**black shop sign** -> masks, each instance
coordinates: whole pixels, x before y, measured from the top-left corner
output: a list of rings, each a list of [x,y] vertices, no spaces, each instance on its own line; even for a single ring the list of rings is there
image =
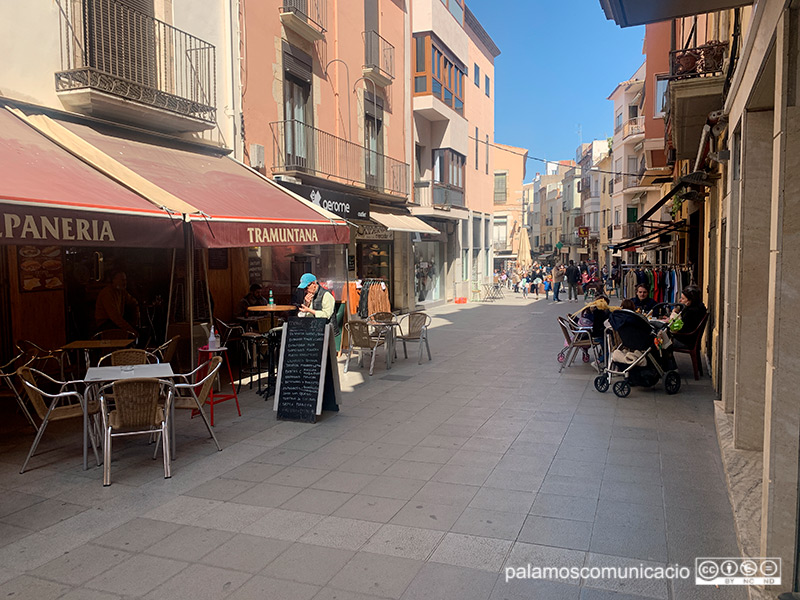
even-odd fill
[[[325,319],[290,317],[284,325],[279,358],[278,373],[273,409],[277,412],[277,418],[283,420],[293,420],[314,423],[323,410],[338,411],[338,399],[341,393],[333,332]]]
[[[305,198],[317,205],[339,216],[349,219],[369,220],[369,200],[353,195],[317,187],[291,183],[279,180],[279,184]]]

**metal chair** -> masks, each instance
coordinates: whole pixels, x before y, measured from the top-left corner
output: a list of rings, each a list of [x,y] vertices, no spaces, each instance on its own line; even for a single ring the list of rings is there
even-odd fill
[[[139,349],[120,349],[112,352],[100,358],[97,365],[102,367],[104,363],[110,363],[111,366],[115,366],[138,365],[159,363],[159,359],[157,355],[148,351]]]
[[[171,363],[176,353],[180,339],[180,335],[177,335],[156,348],[148,348],[147,351],[155,355],[161,363]]]
[[[558,316],[557,319],[562,332],[565,338],[566,345],[559,353],[557,357],[560,364],[559,373],[563,370],[565,366],[571,366],[580,350],[584,352],[584,362],[590,362],[591,358],[589,354],[590,351],[594,352],[595,366],[599,358],[598,350],[601,346],[592,337],[592,329],[589,327],[582,327],[576,324],[571,318]]]
[[[174,391],[172,409],[189,409],[198,412],[202,418],[205,425],[218,450],[222,450],[207,416],[203,410],[203,406],[208,398],[211,388],[221,366],[222,360],[221,356],[214,356],[208,361],[198,367],[190,373],[175,375],[175,380],[180,382],[172,385]],[[194,378],[206,369],[206,374],[198,382],[193,382]],[[174,424],[173,415],[169,415],[170,421]],[[155,448],[154,459],[157,454],[159,447]],[[173,437],[173,457],[174,455],[174,435]]]
[[[84,396],[80,392],[67,389],[68,387],[83,384],[83,381],[73,381],[65,382],[56,380],[41,371],[25,366],[19,368],[16,372],[22,383],[31,404],[42,422],[38,427],[36,436],[19,474],[24,472],[30,460],[38,446],[49,422],[83,417],[84,412]],[[59,391],[55,393],[49,393],[42,390],[37,380],[45,381]],[[100,463],[95,438],[90,429],[90,438],[98,466]],[[86,410],[91,417],[96,417],[97,411],[87,406]]]
[[[382,330],[374,338],[370,333],[369,326],[366,322],[358,321],[351,321],[344,325],[348,334],[349,343],[346,363],[344,368],[344,372],[348,371],[352,353],[354,349],[359,349],[359,366],[363,366],[363,356],[365,350],[371,353],[371,358],[369,374],[373,374],[377,348],[385,345],[385,341]]]
[[[171,408],[173,396],[173,385],[169,382],[152,378],[134,378],[116,381],[100,388],[100,401],[104,435],[103,454],[103,486],[111,485],[111,462],[112,438],[159,433],[164,456],[164,478],[171,478],[170,436],[166,416]],[[107,398],[109,391],[113,392],[114,405],[112,410]],[[163,408],[159,403],[163,390],[166,390],[166,398]]]
[[[109,329],[100,331],[93,335],[92,339],[96,340],[129,339],[136,339],[137,336],[131,332],[121,329]]]
[[[418,364],[421,364],[423,353],[423,344],[427,352],[429,361],[432,360],[428,339],[428,328],[432,321],[432,317],[426,313],[422,312],[413,312],[400,317],[399,333],[395,338],[402,341],[404,352],[404,357],[408,359],[407,348],[407,342],[419,342],[419,351]],[[403,333],[403,323],[405,323],[406,330]]]
[[[36,429],[38,428],[25,403],[23,396],[24,390],[17,385],[17,369],[23,366],[30,366],[36,359],[21,352],[0,368],[0,377],[5,383],[8,388],[15,399],[20,409],[30,424]]]
[[[44,371],[50,371],[50,365],[54,364],[62,380],[66,379],[66,371],[71,370],[71,366],[68,353],[61,349],[57,349],[49,350],[29,340],[17,340],[16,347],[20,352],[33,359],[33,361],[38,369]],[[55,371],[55,368],[51,370]]]

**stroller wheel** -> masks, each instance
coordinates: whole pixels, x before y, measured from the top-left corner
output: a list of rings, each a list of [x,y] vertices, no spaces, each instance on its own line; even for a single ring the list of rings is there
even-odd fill
[[[557,358],[558,363],[564,363],[566,359],[566,349],[567,348],[563,349],[558,353]]]
[[[631,392],[631,388],[630,384],[626,381],[619,381],[614,384],[613,389],[614,392],[617,397],[624,398],[628,396]]]
[[[664,384],[667,394],[672,395],[678,393],[680,389],[681,385],[681,379],[679,373],[676,371],[669,371],[665,376]]]
[[[584,351],[583,354],[582,358],[584,363],[589,363],[591,359],[588,351]]]
[[[604,393],[608,391],[609,387],[609,382],[608,377],[604,375],[599,375],[594,380],[594,386],[597,391]]]

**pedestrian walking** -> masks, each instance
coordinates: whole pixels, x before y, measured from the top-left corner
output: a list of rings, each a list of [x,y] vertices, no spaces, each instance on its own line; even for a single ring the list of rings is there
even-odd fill
[[[553,294],[554,302],[561,302],[559,295],[560,290],[565,277],[566,270],[562,263],[553,268],[552,275]]]
[[[568,300],[571,301],[578,302],[578,295],[577,291],[581,276],[581,270],[575,265],[574,260],[570,260],[568,266],[565,271],[565,275],[568,287]]]

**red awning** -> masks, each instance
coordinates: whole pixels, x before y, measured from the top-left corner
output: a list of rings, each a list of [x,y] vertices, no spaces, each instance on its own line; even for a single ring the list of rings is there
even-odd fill
[[[179,146],[176,142],[114,129],[101,125],[59,121],[59,123],[126,167],[176,197],[201,211],[191,216],[197,246],[211,248],[283,245],[349,243],[349,229],[342,219],[296,196],[229,157],[192,145]]]
[[[181,247],[184,243],[180,218],[172,217],[139,195],[111,180],[51,141],[14,115],[0,107],[0,244],[145,247]]]

